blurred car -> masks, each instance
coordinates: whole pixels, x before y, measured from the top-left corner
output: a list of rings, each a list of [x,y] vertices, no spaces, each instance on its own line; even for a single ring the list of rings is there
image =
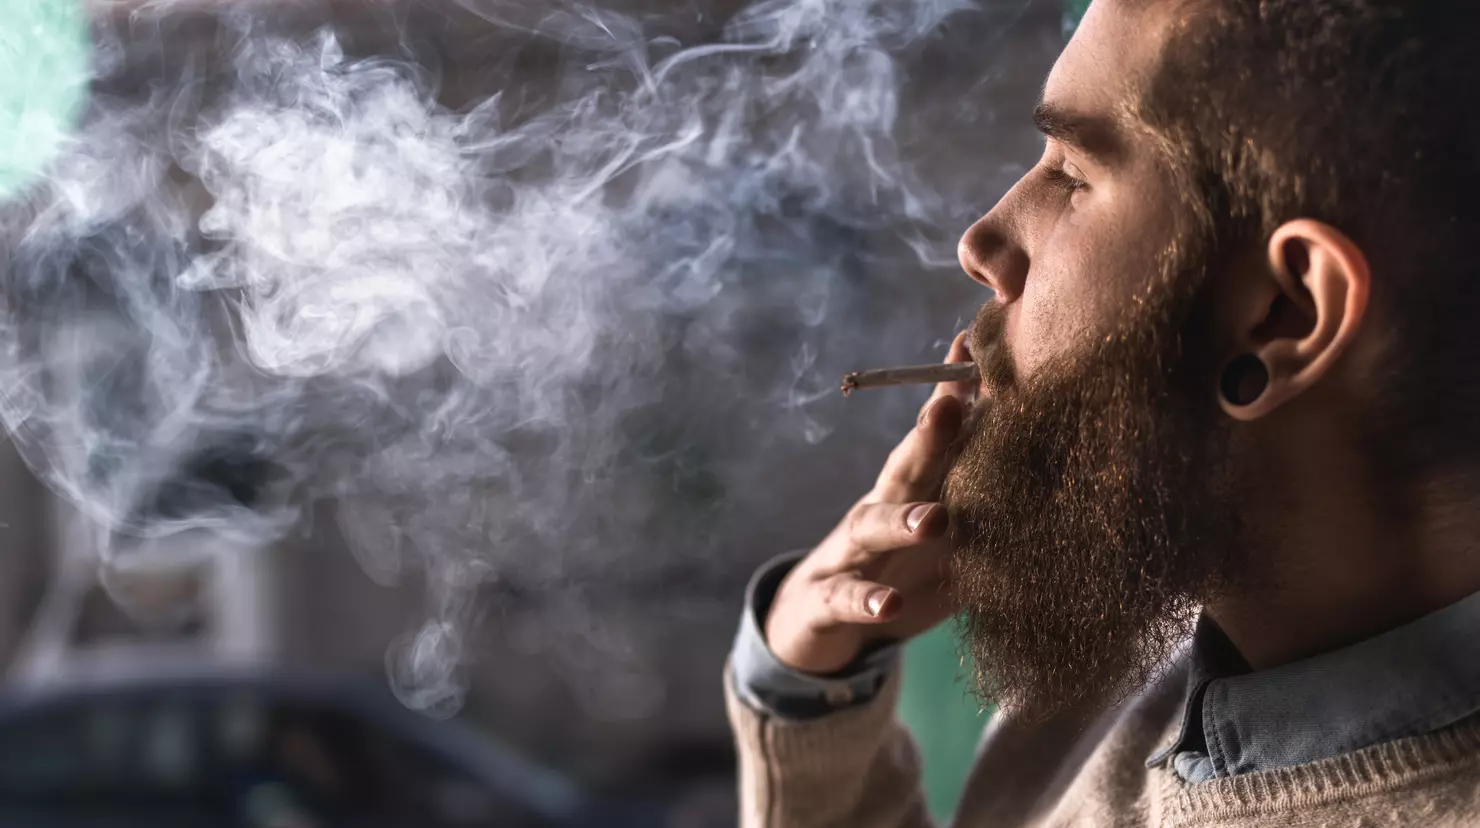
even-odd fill
[[[603,805],[584,795],[573,782],[527,761],[456,722],[432,720],[404,708],[370,683],[233,675],[217,670],[196,675],[174,674],[14,690],[0,696],[0,825],[33,828],[196,827],[223,828],[322,828],[329,826],[460,828],[467,825],[548,828],[661,824],[660,810],[639,804]]]

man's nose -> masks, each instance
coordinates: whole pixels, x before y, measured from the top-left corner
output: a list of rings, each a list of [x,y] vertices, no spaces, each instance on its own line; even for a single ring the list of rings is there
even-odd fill
[[[962,267],[971,278],[989,287],[996,293],[998,302],[1006,304],[1016,300],[1022,293],[1029,266],[1029,258],[1025,250],[1011,238],[1010,234],[990,212],[971,226],[958,243],[958,258]]]

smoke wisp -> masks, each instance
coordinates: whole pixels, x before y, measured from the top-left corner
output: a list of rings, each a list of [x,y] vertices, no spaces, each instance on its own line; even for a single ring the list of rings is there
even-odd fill
[[[142,97],[109,95],[105,80],[127,63],[128,39],[99,32],[95,91],[80,129],[41,182],[8,206],[3,322],[0,326],[0,416],[37,474],[97,522],[104,556],[136,554],[140,539],[202,529],[265,545],[292,531],[309,503],[334,500],[339,525],[363,569],[382,584],[417,576],[427,589],[427,621],[388,653],[388,672],[403,701],[432,713],[455,711],[467,689],[468,630],[479,621],[489,588],[579,595],[585,584],[621,583],[689,554],[701,568],[715,533],[734,530],[766,463],[827,440],[837,422],[828,408],[844,360],[925,348],[952,331],[932,323],[924,304],[894,295],[888,315],[838,321],[865,306],[867,260],[904,250],[915,269],[947,264],[970,207],[926,184],[895,138],[905,80],[900,60],[970,5],[966,0],[763,0],[734,15],[717,40],[690,46],[651,33],[639,17],[574,4],[461,1],[464,9],[564,51],[542,97],[512,87],[481,90],[472,105],[442,103],[439,72],[411,55],[350,56],[336,31],[283,32],[245,10],[222,15],[215,43],[224,73],[193,62]],[[613,703],[640,710],[655,694],[631,680]],[[138,15],[166,17],[177,10],[157,2],[134,14]],[[591,646],[620,654],[622,641]]]

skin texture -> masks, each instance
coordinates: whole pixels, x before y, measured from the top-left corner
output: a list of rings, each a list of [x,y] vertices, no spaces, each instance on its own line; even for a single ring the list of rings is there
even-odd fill
[[[1154,71],[1161,46],[1187,24],[1180,5],[1097,0],[1046,81],[1039,121],[1048,138],[1040,162],[962,237],[962,268],[996,296],[979,318],[969,349],[1003,364],[986,371],[985,401],[972,388],[942,386],[884,466],[877,484],[782,584],[765,629],[779,659],[803,671],[828,673],[844,667],[872,640],[912,636],[961,610],[983,690],[1029,712],[1102,701],[1147,679],[1149,665],[1185,632],[1191,613],[1201,606],[1256,670],[1363,640],[1480,590],[1475,475],[1455,473],[1401,484],[1386,480],[1364,450],[1359,426],[1381,350],[1389,344],[1367,257],[1338,227],[1295,215],[1252,249],[1210,253],[1189,230],[1154,137],[1132,115],[1139,81]],[[1218,391],[1223,369],[1241,354],[1257,356],[1269,370],[1262,394],[1245,406],[1221,398]],[[1135,483],[1127,489],[1095,473],[1128,474]],[[1177,464],[1179,454],[1198,459],[1197,476]],[[933,505],[913,532],[905,517]],[[959,338],[948,360],[969,359]]]

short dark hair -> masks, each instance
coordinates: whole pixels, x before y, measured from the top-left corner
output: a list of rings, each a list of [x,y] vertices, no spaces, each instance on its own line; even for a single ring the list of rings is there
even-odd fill
[[[1375,379],[1361,426],[1388,474],[1425,474],[1480,463],[1480,264],[1466,255],[1480,235],[1480,109],[1469,96],[1480,92],[1480,4],[1472,0],[1184,0],[1155,69],[1143,82],[1135,113],[1159,139],[1193,228],[1218,259],[1266,242],[1278,225],[1301,216],[1324,221],[1346,232],[1365,252],[1373,269],[1373,310],[1391,325],[1391,342],[1381,375]]]

